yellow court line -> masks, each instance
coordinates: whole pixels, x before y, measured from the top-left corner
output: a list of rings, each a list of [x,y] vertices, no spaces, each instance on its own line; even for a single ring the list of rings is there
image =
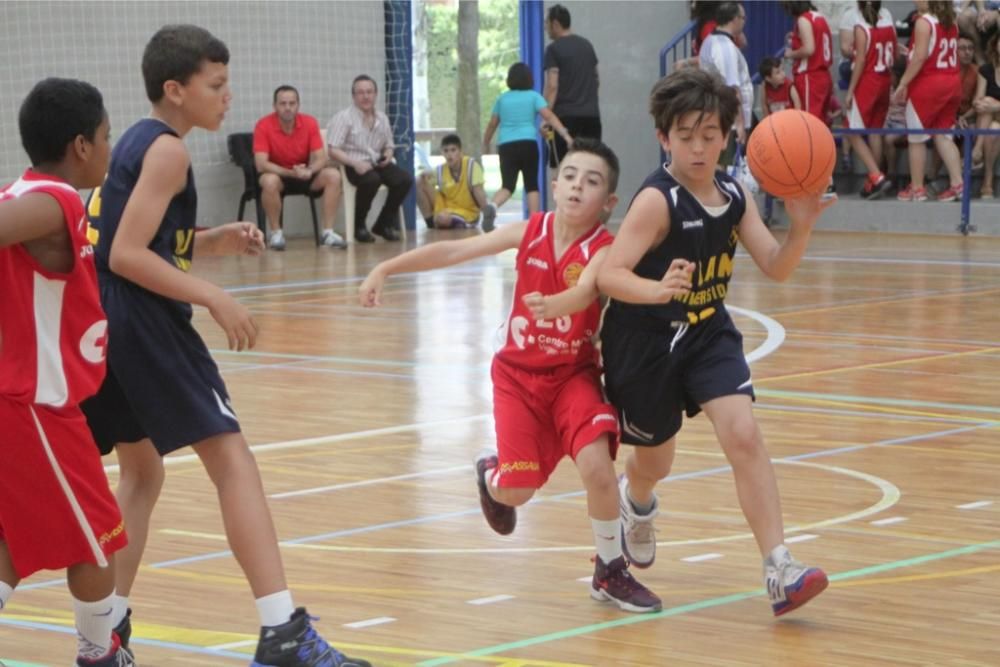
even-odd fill
[[[891,361],[834,368],[755,379],[755,384],[807,377],[814,377],[827,374],[848,371],[853,371],[915,363],[935,361],[952,358],[1000,351],[1000,347],[989,347],[969,351],[917,357]]]
[[[870,579],[861,579],[846,581],[832,582],[830,587],[845,587],[864,586],[934,580],[1000,571],[1000,564],[984,566],[959,570],[950,570],[945,572]]]
[[[1000,292],[997,288],[969,292],[960,291],[943,294],[920,295],[895,299],[890,298],[882,300],[862,303],[855,303],[800,310],[788,311],[777,313],[775,317],[795,316],[828,312],[846,309],[856,309],[873,306],[880,306],[901,304],[910,301],[921,301],[960,297],[964,299],[971,297],[984,296]]]

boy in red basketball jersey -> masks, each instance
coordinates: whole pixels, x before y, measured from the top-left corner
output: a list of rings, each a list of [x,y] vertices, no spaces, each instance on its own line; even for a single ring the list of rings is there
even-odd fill
[[[77,666],[124,667],[134,664],[112,629],[111,611],[114,588],[114,553],[126,545],[125,527],[79,404],[97,390],[105,373],[106,318],[100,304],[92,249],[78,189],[99,186],[108,165],[110,128],[100,92],[86,82],[64,79],[47,79],[37,84],[21,105],[19,120],[22,143],[33,164],[18,181],[0,190],[0,283],[5,291],[0,303],[0,423],[4,428],[0,447],[0,610],[19,581],[41,569],[65,569],[73,601],[78,639]]]
[[[597,352],[593,344],[600,318],[595,276],[612,238],[599,220],[613,209],[619,169],[616,155],[598,140],[577,139],[561,162],[553,188],[556,211],[535,213],[527,221],[504,226],[485,236],[430,244],[385,261],[374,268],[360,287],[360,301],[365,307],[379,306],[384,282],[392,274],[440,268],[518,248],[514,301],[503,332],[503,342],[492,363],[497,451],[483,452],[476,461],[476,475],[482,509],[489,525],[499,534],[511,534],[516,524],[515,507],[526,503],[548,478],[564,455],[573,457],[585,486],[597,553],[590,595],[597,600],[611,600],[626,611],[642,612],[660,610],[661,600],[632,577],[623,554],[613,458],[617,449],[618,424],[614,412],[602,396]]]
[[[826,114],[832,90],[832,79],[830,73],[830,67],[832,63],[832,38],[830,29],[826,19],[809,0],[784,0],[782,4],[787,13],[795,19],[795,26],[792,34],[790,47],[785,49],[784,58],[793,60],[794,85],[802,102],[802,109],[827,123]]]
[[[791,82],[786,76],[780,60],[772,57],[762,59],[759,69],[762,81],[763,102],[762,107],[763,117],[787,109],[801,109],[801,101],[797,92]]]
[[[652,491],[659,480],[669,476],[684,412],[691,417],[704,410],[733,471],[739,500],[763,559],[764,581],[775,616],[784,614],[808,602],[828,586],[824,571],[795,562],[785,545],[780,501],[773,467],[752,411],[753,387],[739,332],[724,306],[738,240],[765,275],[782,282],[800,262],[815,222],[834,200],[823,201],[817,196],[786,200],[785,207],[791,222],[788,235],[780,244],[764,225],[753,198],[742,184],[716,167],[740,105],[735,92],[718,77],[700,70],[684,69],[663,78],[652,89],[650,104],[659,145],[673,160],[650,173],[633,200],[598,275],[599,290],[611,298],[604,315],[601,337],[607,393],[620,416],[622,443],[634,445],[619,486],[625,552],[633,566],[648,567],[655,561],[656,539],[653,523],[659,503]]]
[[[948,129],[954,127],[961,98],[961,82],[957,51],[958,32],[953,3],[941,0],[929,2],[919,0],[915,3],[919,16],[915,21],[908,65],[893,96],[898,103],[906,99],[906,124],[908,128]],[[912,184],[898,194],[898,199],[906,201],[924,201],[928,198],[924,183],[928,135],[909,135],[909,162]],[[934,134],[933,141],[948,171],[950,186],[938,195],[938,201],[954,201],[961,198],[963,190],[960,153],[949,134]]]
[[[853,26],[855,56],[849,85],[845,98],[848,126],[853,129],[880,129],[884,127],[889,107],[891,83],[891,74],[897,45],[895,28],[890,15],[880,14],[881,0],[863,0],[858,3],[858,22]],[[860,135],[849,135],[850,144],[868,170],[868,175],[861,194],[866,199],[877,199],[893,185],[879,167],[881,162],[883,141],[881,135],[873,134],[866,138]]]

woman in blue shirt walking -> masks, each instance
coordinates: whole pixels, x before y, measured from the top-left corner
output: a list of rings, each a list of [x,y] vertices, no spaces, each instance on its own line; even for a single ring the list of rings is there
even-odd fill
[[[530,69],[524,62],[517,62],[509,68],[507,79],[508,91],[498,97],[492,110],[492,115],[484,133],[483,144],[484,153],[488,151],[495,131],[499,125],[498,147],[502,184],[483,213],[483,228],[487,233],[493,229],[497,211],[510,197],[516,186],[519,172],[523,177],[523,186],[527,197],[529,212],[534,213],[540,210],[538,179],[539,155],[536,140],[537,130],[535,117],[539,115],[563,137],[568,145],[572,145],[572,137],[557,116],[550,110],[544,97],[533,89],[533,77]]]

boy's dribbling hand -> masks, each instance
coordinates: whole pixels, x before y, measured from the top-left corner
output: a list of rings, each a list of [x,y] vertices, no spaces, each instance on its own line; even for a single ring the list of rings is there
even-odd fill
[[[373,270],[365,279],[359,288],[359,301],[362,306],[368,308],[376,307],[381,305],[381,296],[384,285],[385,277],[379,272]]]
[[[535,319],[548,319],[546,300],[546,296],[539,292],[532,292],[527,294],[523,295],[522,300],[524,304],[530,311],[532,315]]]
[[[685,259],[677,258],[672,261],[667,271],[659,282],[660,291],[656,303],[667,303],[676,296],[689,292],[692,286],[691,278],[696,264]]]
[[[240,351],[254,348],[258,331],[257,325],[246,308],[224,290],[220,289],[208,305],[209,312],[227,335],[229,349]]]
[[[263,233],[254,223],[246,222],[233,222],[215,228],[216,241],[215,254],[222,255],[239,255],[258,256],[263,253],[265,246]]]

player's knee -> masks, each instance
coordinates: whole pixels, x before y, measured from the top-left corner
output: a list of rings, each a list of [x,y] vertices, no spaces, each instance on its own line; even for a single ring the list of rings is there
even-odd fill
[[[719,438],[727,455],[731,460],[735,460],[750,458],[765,454],[762,437],[756,422],[751,415],[744,415],[729,421],[724,427],[719,429]]]
[[[503,488],[494,489],[494,496],[497,501],[509,506],[516,507],[527,503],[533,496],[536,490],[535,488],[523,487],[513,487]]]
[[[596,497],[615,497],[617,494],[618,482],[616,473],[613,465],[608,460],[608,465],[593,465],[580,469],[581,478],[588,495]]]

